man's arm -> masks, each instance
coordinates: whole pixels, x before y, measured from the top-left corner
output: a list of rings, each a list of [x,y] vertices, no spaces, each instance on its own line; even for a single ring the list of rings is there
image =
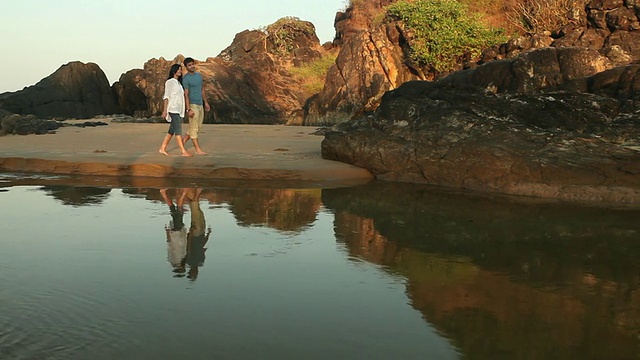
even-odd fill
[[[205,110],[208,111],[210,111],[210,106],[207,100],[205,93],[204,80],[201,91],[201,95],[203,100]]]
[[[190,106],[189,93],[188,82],[186,85],[187,80],[183,78],[183,85],[185,101],[185,113],[187,114],[187,118],[190,114]]]

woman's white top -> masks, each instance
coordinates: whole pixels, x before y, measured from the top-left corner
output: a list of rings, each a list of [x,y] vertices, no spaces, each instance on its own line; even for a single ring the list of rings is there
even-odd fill
[[[171,123],[171,119],[168,113],[176,113],[180,115],[180,117],[184,118],[185,112],[185,108],[184,91],[182,86],[178,80],[174,78],[170,78],[165,83],[165,88],[163,98],[163,100],[168,99],[167,114],[166,120]]]

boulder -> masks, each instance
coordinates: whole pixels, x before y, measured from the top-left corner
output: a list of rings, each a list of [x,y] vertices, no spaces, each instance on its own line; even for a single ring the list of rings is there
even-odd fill
[[[19,91],[0,94],[0,108],[22,115],[32,114],[40,118],[91,118],[97,115],[111,114],[116,111],[115,102],[107,78],[99,66],[93,63],[84,63],[75,61],[62,66],[51,75],[43,79],[36,84]]]

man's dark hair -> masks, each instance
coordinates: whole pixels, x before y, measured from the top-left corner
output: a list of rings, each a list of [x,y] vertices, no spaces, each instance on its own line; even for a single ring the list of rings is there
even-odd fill
[[[194,58],[188,57],[184,59],[183,64],[186,66],[191,63],[195,62]]]

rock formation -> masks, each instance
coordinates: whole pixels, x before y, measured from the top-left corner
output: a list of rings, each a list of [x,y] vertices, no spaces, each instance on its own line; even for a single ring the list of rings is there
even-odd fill
[[[495,94],[485,89],[458,82],[435,82],[413,81],[387,93],[374,115],[343,123],[327,133],[322,145],[323,158],[349,163],[368,169],[379,179],[405,181],[499,193],[569,199],[640,203],[640,122],[638,105],[626,111],[616,99],[590,94],[571,92],[552,92],[532,94]]]
[[[315,29],[310,22],[297,22],[302,26],[294,29],[285,29],[292,34],[289,40],[290,44],[284,44],[285,40],[276,39],[276,34],[257,30],[249,31],[244,31],[236,35],[232,44],[219,54],[218,58],[236,65],[250,78],[255,85],[255,89],[267,102],[273,106],[284,123],[300,125],[303,119],[303,106],[310,95],[305,92],[301,81],[292,76],[288,69],[306,64],[320,58],[323,50],[315,33]]]
[[[244,31],[236,35],[231,45],[225,49],[216,57],[197,62],[197,68],[203,75],[208,102],[214,109],[206,115],[205,123],[301,124],[303,117],[303,106],[310,95],[305,92],[302,82],[288,72],[289,68],[303,65],[319,58],[323,50],[315,33],[312,23],[291,19],[273,24],[286,27],[287,38],[278,37],[280,32],[265,30]],[[181,63],[184,57],[180,54],[172,61],[167,61],[162,58],[149,60],[144,66],[143,70],[136,69],[125,73],[113,87],[117,102],[124,113],[130,115],[151,116],[160,114],[162,102],[161,97],[169,66],[173,63]]]
[[[355,118],[338,125],[326,133],[322,146],[323,157],[356,165],[368,169],[379,179],[413,182],[499,193],[569,199],[640,203],[640,65],[636,63],[640,58],[638,17],[640,6],[633,2],[592,0],[570,24],[551,34],[528,35],[486,50],[478,66],[455,72],[437,81],[410,81],[384,94],[377,110],[366,113],[363,108],[352,107]],[[412,72],[405,66],[398,71]],[[349,117],[344,113],[338,122]]]
[[[640,4],[636,1],[610,0],[593,0],[586,5],[584,10],[572,15],[570,23],[557,31],[544,34],[528,34],[485,50],[480,59],[467,59],[459,68],[474,68],[479,65],[502,59],[512,59],[532,50],[550,47],[556,48],[571,47],[573,51],[552,51],[536,53],[550,62],[534,61],[538,66],[530,80],[520,79],[515,81],[524,86],[514,88],[512,69],[524,77],[531,64],[527,63],[531,56],[514,63],[499,63],[475,73],[476,81],[495,86],[497,91],[535,91],[548,86],[559,86],[563,82],[594,74],[601,71],[629,64],[640,59]],[[394,89],[407,80],[416,79],[433,79],[442,75],[430,73],[411,62],[408,57],[411,35],[400,22],[378,25],[366,21],[367,16],[361,13],[375,10],[375,6],[368,10],[356,4],[336,16],[336,43],[342,46],[334,67],[330,70],[323,91],[309,101],[305,118],[305,125],[331,125],[351,119],[376,108],[385,91]],[[391,1],[379,1],[387,5]],[[570,73],[578,69],[581,73]]]
[[[396,26],[388,25],[370,32],[361,32],[351,35],[341,48],[335,65],[329,70],[323,90],[311,100],[307,107],[304,125],[324,125],[342,122],[368,111],[375,110],[385,92],[394,89],[409,80],[419,79],[419,76],[406,70],[406,60],[400,43],[403,36]]]
[[[0,108],[15,113],[25,115],[30,114],[42,118],[91,118],[97,115],[112,114],[117,111],[107,78],[99,66],[93,63],[72,62],[62,66],[51,75],[43,79],[36,84],[19,91],[0,94]]]
[[[278,117],[275,109],[256,93],[252,80],[243,73],[241,69],[233,64],[210,58],[205,62],[196,61],[198,71],[203,75],[205,91],[213,110],[205,115],[205,123],[278,123]],[[122,75],[118,82],[114,83],[113,87],[116,99],[123,113],[137,117],[145,117],[156,116],[162,113],[164,85],[168,75],[168,70],[172,64],[182,64],[185,56],[179,55],[172,60],[166,60],[162,58],[150,60],[144,64],[144,69],[134,69]]]

